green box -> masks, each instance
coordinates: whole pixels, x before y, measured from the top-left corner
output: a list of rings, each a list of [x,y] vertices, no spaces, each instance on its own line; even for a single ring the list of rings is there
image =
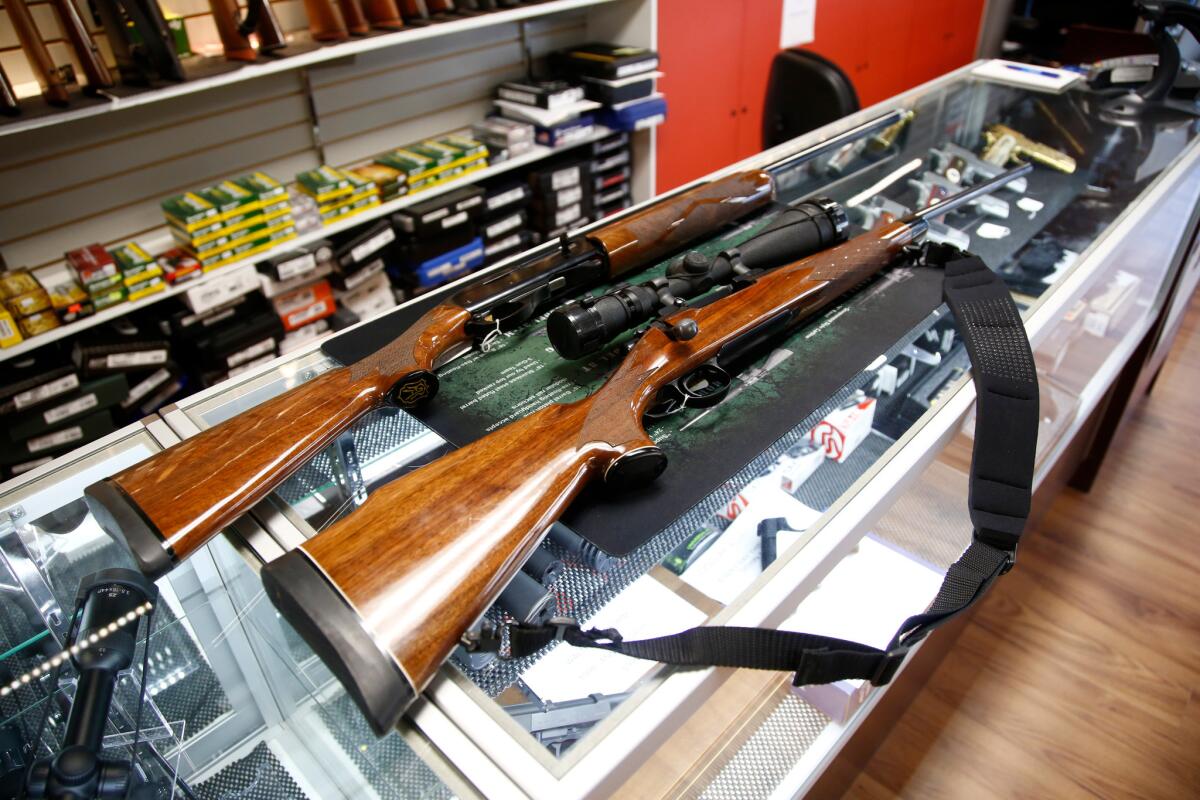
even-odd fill
[[[262,172],[256,172],[249,175],[243,176],[234,180],[235,184],[257,195],[260,201],[264,202],[278,198],[286,197],[288,193],[284,185],[272,177]]]
[[[224,181],[201,189],[196,193],[215,207],[222,221],[229,222],[232,217],[245,214],[258,208],[258,198],[256,194],[230,181]]]
[[[154,258],[135,242],[130,242],[108,251],[127,278],[144,271],[150,265],[155,263]]]
[[[302,192],[313,197],[319,204],[327,202],[341,196],[353,193],[353,185],[345,174],[331,167],[323,166],[319,168],[299,173],[295,178]]]
[[[192,232],[198,228],[210,226],[216,220],[220,212],[213,204],[193,191],[165,199],[160,204],[168,220],[178,225],[186,231]]]
[[[95,311],[98,312],[122,302],[126,301],[126,287],[123,285],[102,294],[92,294],[92,303]]]

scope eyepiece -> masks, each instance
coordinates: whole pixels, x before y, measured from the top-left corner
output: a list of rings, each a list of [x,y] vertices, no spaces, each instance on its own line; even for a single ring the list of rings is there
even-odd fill
[[[574,360],[598,351],[615,336],[656,316],[658,309],[657,289],[647,285],[622,287],[595,298],[590,298],[565,305],[552,312],[547,320],[547,335],[553,347],[563,357]]]

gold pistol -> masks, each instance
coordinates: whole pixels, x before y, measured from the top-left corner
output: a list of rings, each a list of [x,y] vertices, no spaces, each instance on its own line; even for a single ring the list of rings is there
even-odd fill
[[[1033,140],[1005,125],[995,124],[990,126],[984,131],[985,147],[981,157],[985,161],[1003,167],[1015,161],[1027,159],[1068,174],[1073,173],[1076,168],[1075,159],[1065,153]]]

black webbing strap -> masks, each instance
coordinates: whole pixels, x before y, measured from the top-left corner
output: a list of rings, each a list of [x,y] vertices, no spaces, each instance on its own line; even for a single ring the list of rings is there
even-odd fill
[[[795,685],[827,683],[843,679],[867,679],[877,686],[889,682],[912,646],[979,599],[991,584],[1013,566],[1016,548],[1029,511],[1039,410],[1037,378],[1029,343],[1017,309],[1002,281],[978,258],[949,248],[931,247],[926,250],[926,263],[943,264],[945,272],[944,294],[969,353],[977,396],[976,424],[968,500],[974,531],[973,542],[950,568],[933,602],[925,612],[906,619],[885,650],[831,637],[758,628],[706,626],[672,635],[637,641],[624,641],[615,630],[582,630],[574,620],[557,618],[542,626],[509,626],[511,657],[529,655],[558,638],[574,646],[598,648],[639,658],[686,666],[725,666],[795,672]]]

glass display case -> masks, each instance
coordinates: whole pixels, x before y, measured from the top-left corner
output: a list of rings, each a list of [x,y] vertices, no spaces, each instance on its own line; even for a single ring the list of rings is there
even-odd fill
[[[338,684],[267,602],[252,562],[282,551],[248,518],[239,522],[237,534],[219,538],[158,583],[159,600],[138,633],[135,657],[118,678],[105,727],[104,756],[133,763],[135,797],[389,798],[475,796],[472,790],[420,735],[408,728],[377,740]],[[5,773],[0,783],[7,790],[31,762],[58,752],[79,681],[70,660],[57,676],[36,668],[79,641],[69,636],[80,582],[101,570],[133,567],[132,559],[98,527],[82,499],[83,487],[178,440],[161,420],[150,426],[133,425],[5,487],[0,496],[0,579],[6,613],[0,617],[0,670],[6,684],[15,679],[21,686],[0,699]]]
[[[376,742],[328,671],[265,601],[253,564],[300,544],[360,505],[378,488],[454,447],[430,420],[388,407],[368,414],[255,508],[228,540],[218,540],[162,581],[198,605],[174,604],[156,625],[176,626],[175,658],[205,687],[203,710],[159,709],[162,726],[188,722],[161,755],[195,786],[244,759],[260,758],[240,773],[276,770],[312,796],[434,796],[517,793],[537,797],[604,796],[623,789],[645,797],[745,783],[789,795],[807,788],[883,692],[856,683],[794,692],[779,674],[674,668],[561,645],[518,660],[458,650],[409,714],[403,730]],[[971,535],[965,507],[966,474],[936,459],[969,418],[975,394],[966,353],[944,308],[935,302],[846,371],[847,377],[790,420],[790,429],[730,468],[730,475],[618,555],[595,547],[569,519],[555,527],[488,615],[496,621],[566,615],[637,638],[704,624],[791,627],[862,640],[892,632],[901,619],[922,609]],[[858,231],[935,201],[944,183],[972,183],[988,168],[976,162],[987,128],[998,123],[1062,152],[1077,163],[1073,173],[1038,168],[1025,183],[941,220],[932,235],[978,252],[1012,287],[1034,346],[1042,390],[1039,477],[1048,471],[1152,323],[1192,229],[1200,186],[1195,123],[1189,119],[1106,121],[1085,89],[1049,96],[973,79],[967,68],[722,171],[760,167],[896,109],[914,112],[904,124],[776,173],[777,198],[784,203],[820,195],[843,203]],[[781,377],[827,359],[855,316],[868,320],[904,273],[895,271],[782,341],[739,372],[726,403],[651,422],[651,437],[680,447],[790,401]],[[441,370],[441,403],[486,406],[497,419],[584,394],[620,357],[617,349],[576,369],[538,360],[540,318]],[[172,434],[185,438],[338,365],[315,346],[187,399],[162,415]],[[0,510],[28,509],[30,491],[54,496],[54,505],[25,511],[32,520],[74,501],[88,478],[108,474],[160,446],[142,430],[145,449],[71,457],[84,476],[63,484],[54,463],[0,494]],[[696,246],[708,254],[741,242],[756,231],[753,219]],[[837,587],[889,575],[863,606],[851,608]],[[754,529],[765,516],[787,517],[769,555]],[[33,571],[68,585],[79,573],[43,559]],[[818,433],[831,419],[857,433],[833,444]],[[219,655],[234,637],[247,648],[244,661]],[[189,738],[214,743],[189,758]]]

